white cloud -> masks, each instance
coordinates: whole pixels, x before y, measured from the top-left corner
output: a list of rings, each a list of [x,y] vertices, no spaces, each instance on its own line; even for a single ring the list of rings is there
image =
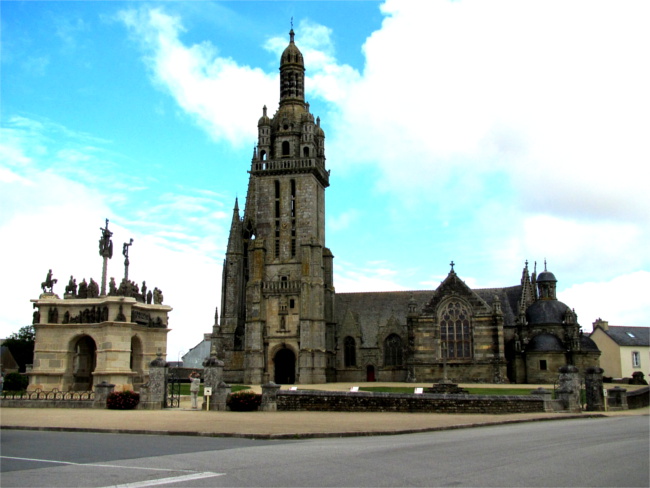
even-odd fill
[[[224,139],[238,147],[256,140],[257,134],[254,121],[261,116],[263,106],[277,98],[277,76],[264,73],[261,69],[238,65],[234,60],[219,56],[218,49],[208,41],[187,47],[180,41],[179,36],[184,30],[180,18],[170,15],[159,9],[139,9],[121,11],[119,17],[142,46],[146,54],[145,59],[155,82],[171,94],[182,109],[193,116],[199,125],[216,140]]]
[[[393,291],[406,290],[407,288],[397,282],[396,279],[399,275],[398,271],[389,263],[384,261],[378,262],[369,262],[361,266],[342,261],[337,261],[334,270],[334,284],[337,292],[342,293],[372,291]]]
[[[3,298],[3,306],[0,310],[0,337],[5,337],[31,322],[31,298],[37,298],[41,292],[39,286],[50,268],[58,280],[54,291],[60,295],[71,274],[80,282],[83,278],[101,280],[102,261],[96,247],[105,218],[109,218],[115,247],[121,250],[121,243],[135,238],[129,253],[130,262],[129,277],[139,283],[146,279],[149,288],[158,287],[163,290],[166,302],[175,309],[170,315],[171,332],[168,336],[168,353],[172,358],[196,345],[211,328],[214,308],[220,301],[220,266],[230,222],[230,213],[223,211],[223,196],[210,191],[178,188],[176,193],[164,194],[145,209],[139,206],[129,184],[121,187],[115,183],[129,178],[119,172],[106,179],[103,173],[107,165],[115,173],[117,165],[110,162],[110,152],[103,147],[101,141],[84,134],[77,134],[47,121],[39,122],[24,118],[13,118],[3,127],[0,154],[5,156],[0,164],[0,264],[3,278],[0,282],[0,294]],[[108,277],[114,276],[119,283],[124,271],[122,255],[117,251],[109,264]],[[96,144],[88,145],[90,138]]]
[[[605,281],[594,281],[574,285],[558,293],[558,298],[574,309],[578,315],[580,324],[586,332],[591,332],[593,322],[599,318],[607,321],[612,325],[635,326],[650,326],[648,318],[650,314],[650,302],[647,295],[647,284],[650,279],[650,272],[644,271],[637,271]]]
[[[468,183],[476,188],[474,203],[479,205],[487,184],[485,176],[500,172],[509,177],[516,196],[516,204],[532,212],[542,211],[569,216],[648,222],[649,197],[641,179],[630,177],[650,160],[650,150],[644,140],[650,131],[650,90],[650,72],[637,60],[646,58],[650,37],[644,21],[650,9],[646,2],[630,2],[620,9],[606,3],[454,2],[406,2],[390,0],[382,7],[387,16],[380,28],[365,43],[366,64],[362,77],[348,86],[335,125],[342,128],[330,137],[330,150],[346,158],[330,158],[332,166],[366,163],[382,169],[380,188],[396,196],[432,200],[463,193]]]
[[[645,23],[650,8],[646,2],[627,2],[614,8],[604,2],[410,2],[387,0],[381,7],[385,15],[382,27],[371,35],[364,46],[366,62],[362,73],[338,62],[330,28],[308,21],[299,24],[299,46],[308,61],[307,94],[328,103],[328,165],[343,174],[350,166],[373,168],[367,184],[389,195],[394,207],[402,205],[410,209],[408,218],[450,221],[461,214],[468,224],[453,246],[468,264],[482,260],[484,275],[463,279],[486,286],[503,286],[503,276],[519,278],[524,259],[548,258],[555,272],[572,276],[567,282],[593,280],[602,269],[603,281],[646,268],[650,196],[638,171],[650,162],[650,148],[645,141],[650,130],[650,72],[640,60],[646,58],[650,35]],[[207,42],[186,46],[178,38],[183,29],[180,19],[157,9],[122,12],[122,20],[144,47],[154,79],[214,137],[237,145],[254,139],[255,123],[261,106],[277,99],[277,77],[220,56],[217,47]],[[384,274],[372,266],[358,267],[337,259],[335,284],[338,291],[389,290],[405,289],[392,274]],[[353,211],[343,211],[327,224],[332,230],[344,229],[358,218]],[[286,38],[272,38],[264,46],[278,55],[286,46]]]

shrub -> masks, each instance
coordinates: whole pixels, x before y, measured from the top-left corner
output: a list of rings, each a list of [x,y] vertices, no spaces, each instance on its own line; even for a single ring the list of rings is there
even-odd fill
[[[140,398],[138,393],[131,391],[125,391],[121,392],[113,392],[108,395],[107,400],[107,408],[110,409],[123,410],[134,409],[139,403]]]
[[[229,394],[226,403],[229,408],[233,411],[253,411],[258,409],[262,399],[262,395],[256,393],[251,390],[244,390]]]
[[[4,379],[3,389],[7,391],[21,391],[26,390],[29,383],[28,377],[19,373],[13,372],[6,375]]]

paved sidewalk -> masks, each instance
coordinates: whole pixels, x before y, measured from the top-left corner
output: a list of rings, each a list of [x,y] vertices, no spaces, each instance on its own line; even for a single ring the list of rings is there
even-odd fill
[[[519,422],[553,420],[571,418],[588,418],[627,415],[650,415],[650,408],[615,412],[603,412],[575,414],[541,413],[510,414],[498,415],[372,412],[211,412],[191,410],[189,397],[183,397],[181,408],[156,411],[133,410],[129,411],[82,409],[36,408],[0,408],[0,427],[4,429],[13,428],[22,429],[154,434],[245,437],[264,439],[355,436],[397,434],[463,428]],[[340,384],[328,385],[330,389],[349,389],[347,385]],[[299,388],[325,389],[325,385],[306,385]]]

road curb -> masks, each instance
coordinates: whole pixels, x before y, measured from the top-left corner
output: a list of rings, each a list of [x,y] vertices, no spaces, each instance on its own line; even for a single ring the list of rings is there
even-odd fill
[[[333,432],[307,433],[293,433],[271,434],[221,432],[175,431],[169,431],[145,429],[112,429],[69,427],[47,427],[41,426],[37,427],[25,426],[0,426],[0,430],[20,430],[88,433],[123,434],[130,434],[166,436],[222,437],[223,438],[242,438],[262,440],[291,440],[326,438],[357,437],[399,435],[454,430],[534,422],[576,419],[610,418],[606,415],[595,413],[586,415],[582,414],[572,415],[554,418],[516,419],[445,426],[430,427],[415,429],[398,429],[387,431]]]

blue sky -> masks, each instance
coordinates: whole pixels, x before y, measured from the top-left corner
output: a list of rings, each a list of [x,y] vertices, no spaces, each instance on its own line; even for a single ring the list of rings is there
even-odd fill
[[[435,289],[454,259],[456,272],[472,287],[510,286],[519,283],[525,261],[547,264],[558,278],[559,298],[575,309],[586,332],[598,317],[619,325],[647,326],[650,313],[647,284],[650,277],[648,180],[650,119],[648,2],[388,1],[282,2],[1,2],[0,171],[0,338],[30,322],[31,306],[50,267],[60,282],[54,291],[62,295],[67,277],[100,279],[99,228],[108,217],[118,246],[132,238],[130,278],[162,289],[171,313],[168,358],[178,358],[210,332],[220,295],[221,266],[235,197],[243,205],[259,115],[266,104],[271,115],[277,106],[279,54],[287,46],[291,19],[305,60],[307,99],[325,129],[327,164],[333,173],[327,193],[327,244],[334,253],[336,291]],[[109,264],[109,276],[123,276],[122,256],[116,254]]]

